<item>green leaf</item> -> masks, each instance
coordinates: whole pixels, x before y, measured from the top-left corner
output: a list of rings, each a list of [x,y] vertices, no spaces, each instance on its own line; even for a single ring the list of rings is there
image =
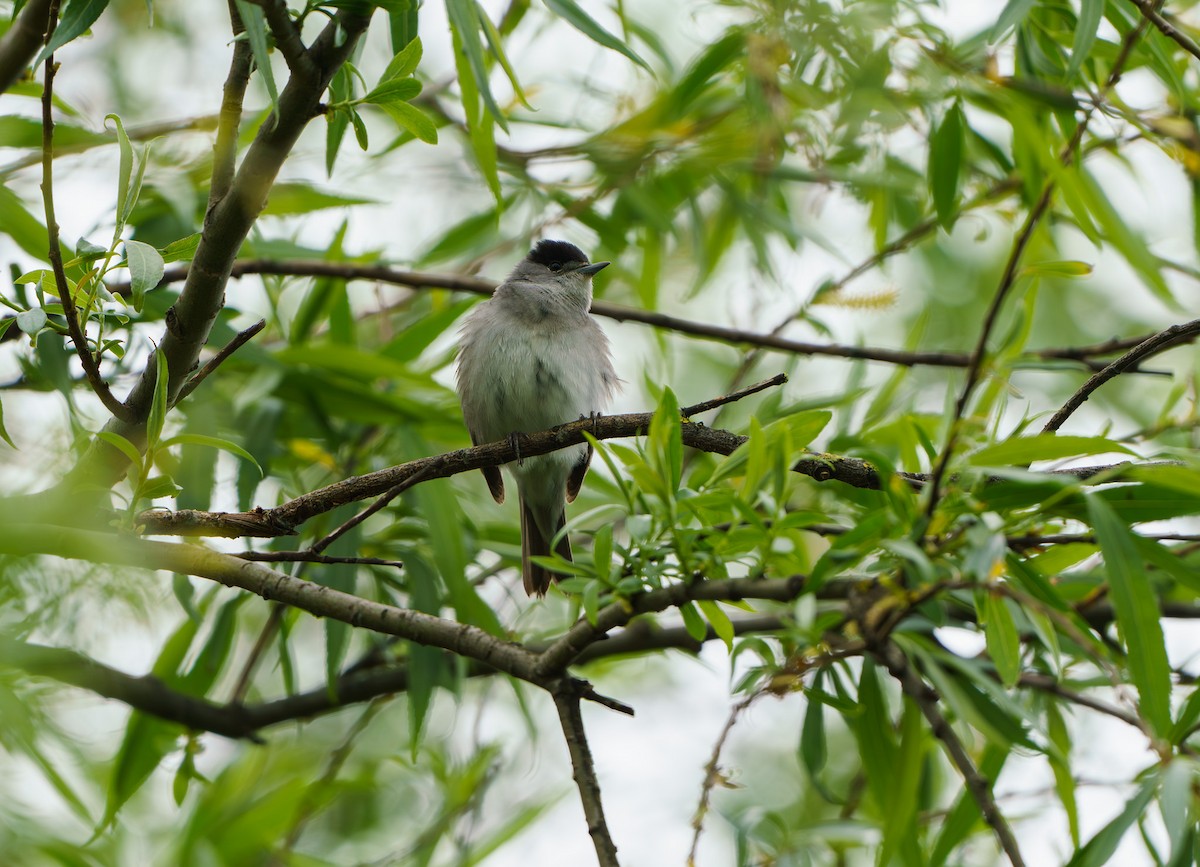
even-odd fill
[[[1011,28],[1022,23],[1034,5],[1036,0],[1009,0],[989,33],[988,41],[993,44],[997,43],[1007,32]]]
[[[15,449],[17,448],[7,431],[4,424],[4,419],[3,402],[0,400],[0,438],[11,447]],[[611,541],[611,530],[610,532],[610,543]]]
[[[357,111],[352,110],[348,112],[350,121],[355,133],[356,141],[362,151],[367,151],[369,146],[369,141],[368,132],[364,122],[361,116]]]
[[[804,765],[810,776],[815,777],[825,765],[828,755],[828,748],[824,718],[824,705],[820,702],[809,698],[802,727],[800,742],[800,755]],[[826,669],[819,669],[808,693],[817,690]]]
[[[1158,775],[1151,775],[1128,802],[1122,812],[1097,833],[1083,848],[1078,850],[1065,867],[1102,867],[1111,863],[1111,859],[1125,833],[1144,813],[1158,786],[1159,780]]]
[[[165,264],[179,261],[188,261],[193,258],[201,240],[201,233],[194,233],[171,243],[158,250]]]
[[[446,0],[445,4],[452,29],[459,42],[467,65],[458,69],[460,87],[463,92],[465,110],[468,88],[478,93],[493,120],[507,132],[507,122],[491,91],[483,46],[479,31],[478,16],[486,13],[479,9],[476,0]]]
[[[256,459],[247,451],[237,444],[228,440],[212,436],[190,433],[182,433],[174,436],[159,443],[161,448],[167,448],[176,445],[186,444],[206,446],[229,452],[247,461],[257,469],[260,475],[264,475],[262,468]]]
[[[398,52],[392,58],[380,79],[380,83],[393,79],[410,77],[415,71],[423,55],[423,46],[419,37],[414,37]]]
[[[593,538],[593,545],[592,556],[597,578],[604,583],[608,583],[612,572],[613,550],[613,525],[606,523],[597,530]]]
[[[1078,278],[1088,276],[1093,272],[1093,267],[1090,263],[1074,260],[1064,260],[1060,261],[1048,261],[1031,264],[1022,268],[1019,276],[1023,278],[1040,277],[1065,278]]]
[[[47,57],[88,30],[108,6],[109,0],[67,0],[53,36],[32,64],[36,66],[44,62]]]
[[[267,122],[273,126],[278,116],[279,110],[278,93],[271,66],[268,43],[268,32],[264,11],[261,6],[244,0],[235,0],[237,10],[245,28],[245,36],[249,41],[256,66],[267,89],[272,110],[271,119]]]
[[[146,432],[148,449],[152,449],[156,447],[164,425],[167,411],[167,394],[169,382],[168,364],[163,351],[159,349],[155,351],[156,377],[153,396],[150,410],[147,420],[147,428]]]
[[[1072,457],[1111,453],[1136,454],[1123,444],[1102,437],[1062,436],[1051,434],[1038,434],[1027,437],[1016,437],[978,450],[969,457],[969,463],[974,466],[998,466],[1025,465],[1036,461],[1059,460]]]
[[[664,390],[655,413],[651,421],[647,438],[655,456],[655,468],[665,483],[664,498],[668,500],[673,499],[681,481],[682,463],[681,419],[678,401],[672,390],[668,387]]]
[[[132,240],[124,241],[126,257],[126,263],[131,275],[130,285],[133,304],[135,311],[141,312],[146,292],[157,287],[164,275],[164,259],[157,249],[148,244]]]
[[[1006,598],[986,588],[981,591],[984,599],[985,635],[988,651],[1002,682],[1010,689],[1015,685],[1021,674],[1019,635],[1012,614],[1009,609]]]
[[[606,30],[589,15],[573,0],[544,0],[546,7],[597,44],[618,52],[653,74],[651,67],[623,40]]]
[[[1072,79],[1079,71],[1094,45],[1105,7],[1105,0],[1081,0],[1081,10],[1075,27],[1071,57],[1066,75],[1066,79]]]
[[[115,230],[115,237],[119,237],[122,230],[124,221],[121,216],[126,214],[129,197],[133,166],[133,149],[121,119],[117,114],[110,114],[105,117],[106,121],[111,120],[115,125],[119,147],[119,159],[117,201],[116,209],[117,223]]]
[[[717,637],[724,642],[728,651],[732,652],[735,634],[732,622],[728,616],[721,608],[719,602],[712,600],[699,600],[697,603]]]
[[[429,144],[436,144],[438,140],[438,131],[435,122],[423,111],[405,102],[393,102],[379,105],[383,110],[401,127],[409,132],[418,139]]]
[[[682,617],[685,629],[690,637],[697,641],[703,641],[707,635],[707,626],[693,602],[689,601],[679,606],[679,611]]]
[[[495,120],[493,115],[480,109],[480,86],[477,82],[462,38],[456,30],[452,35],[452,42],[467,131],[472,150],[481,171],[500,209],[505,205],[500,185],[494,131]],[[448,9],[454,3],[468,2],[468,0],[449,0]]]
[[[966,125],[960,102],[955,102],[947,112],[939,127],[932,132],[929,149],[928,170],[928,181],[940,225],[948,232],[952,229],[957,213],[959,181],[962,171],[962,155],[965,142]]]
[[[306,184],[297,182],[281,182],[272,186],[268,203],[262,214],[270,216],[288,216],[307,213],[330,208],[342,208],[353,205],[375,203],[373,199],[327,192]]]
[[[37,335],[46,324],[48,320],[45,310],[39,307],[35,307],[21,312],[15,317],[17,326],[19,330],[28,335]]]
[[[134,444],[127,439],[113,432],[107,431],[101,431],[96,434],[98,438],[108,443],[120,451],[132,462],[136,465],[140,464],[142,457],[140,452]]]
[[[1130,677],[1139,692],[1141,713],[1158,735],[1167,736],[1171,728],[1170,702],[1171,688],[1170,673],[1156,596],[1145,572],[1132,533],[1120,520],[1109,505],[1090,492],[1086,495],[1088,516],[1103,553],[1109,585],[1109,591],[1121,636],[1127,648]]]
[[[406,102],[419,94],[422,89],[421,83],[411,78],[391,79],[383,81],[362,98],[362,102],[379,105],[398,102]]]

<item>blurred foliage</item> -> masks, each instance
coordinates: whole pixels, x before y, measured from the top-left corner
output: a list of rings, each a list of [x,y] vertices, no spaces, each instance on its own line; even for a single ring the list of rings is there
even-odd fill
[[[963,368],[885,364],[697,340],[665,327],[611,326],[628,409],[658,408],[646,437],[599,443],[588,483],[570,515],[578,556],[545,603],[515,597],[520,541],[512,509],[496,509],[476,474],[417,485],[324,552],[405,564],[280,563],[279,570],[365,598],[453,618],[520,641],[542,642],[647,590],[725,579],[807,579],[791,603],[707,599],[641,618],[725,645],[735,702],[791,696],[792,724],[771,731],[741,718],[702,795],[697,774],[714,736],[678,718],[679,737],[700,744],[693,767],[654,770],[696,778],[704,863],[795,864],[987,864],[1004,857],[919,697],[901,692],[880,641],[919,673],[983,779],[1040,806],[1003,811],[1016,826],[1054,835],[1027,863],[1196,863],[1194,642],[1175,641],[1162,616],[1200,617],[1195,350],[1188,345],[1104,386],[1058,437],[1038,430],[1091,371],[1079,362],[1035,353],[1143,334],[1189,318],[1200,273],[1200,61],[1143,19],[1128,0],[1012,0],[1002,5],[893,0],[745,0],[660,4],[451,0],[289,4],[306,40],[340,9],[374,10],[370,34],[335,76],[238,258],[291,264],[232,280],[208,344],[220,348],[260,316],[267,327],[175,407],[160,387],[144,441],[110,432],[69,344],[60,292],[71,292],[104,375],[122,395],[152,359],[206,225],[214,132],[230,38],[223,4],[69,0],[56,33],[55,192],[68,287],[56,285],[40,193],[40,68],[13,85],[0,104],[0,246],[12,278],[0,290],[0,447],[11,516],[104,441],[127,456],[131,469],[103,499],[107,529],[134,534],[144,508],[253,510],[362,473],[469,445],[450,383],[455,331],[474,294],[302,272],[306,262],[501,275],[535,237],[566,236],[614,266],[596,284],[606,302],[808,341],[971,352],[1014,243],[1024,248],[963,418],[952,417]],[[198,578],[7,554],[0,561],[0,793],[0,851],[8,864],[524,864],[505,844],[559,835],[591,858],[584,823],[556,806],[575,797],[544,699],[432,649],[305,616]],[[329,689],[349,670],[405,668],[407,693],[264,731],[265,745],[223,740],[79,691],[63,663],[31,663],[41,645],[70,649],[192,697],[247,706]],[[242,153],[279,104],[289,73],[264,3],[236,2],[256,66],[238,140]],[[749,437],[728,457],[683,450],[678,407],[784,369],[788,389],[723,408],[711,424]],[[815,481],[790,469],[809,453],[867,460],[883,479],[879,491]],[[583,670],[611,694],[661,700],[663,669],[602,660]],[[346,506],[246,548],[283,553],[307,548],[355,514]],[[1127,745],[1113,771],[1087,740],[1105,714]],[[949,454],[936,503],[897,472],[929,473]],[[614,826],[631,863],[653,863],[662,850]],[[1124,806],[1094,814],[1085,781],[1108,781]],[[1114,466],[1089,480],[1049,471],[1071,461]],[[1186,36],[1196,3],[1159,4]],[[743,633],[746,613],[778,615],[774,629]],[[557,764],[530,780],[532,759],[543,749]],[[605,788],[609,803],[646,794]],[[677,675],[665,701],[690,689]],[[734,789],[730,765],[750,769]]]

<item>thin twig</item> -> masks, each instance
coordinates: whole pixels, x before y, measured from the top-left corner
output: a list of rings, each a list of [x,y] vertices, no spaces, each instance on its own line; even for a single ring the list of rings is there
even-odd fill
[[[789,380],[786,374],[780,373],[768,379],[719,397],[704,401],[694,405],[682,408],[680,412],[684,419],[736,401],[769,388],[781,386]]]
[[[341,564],[394,567],[399,569],[404,567],[404,563],[400,561],[373,557],[352,557],[332,556],[306,551],[245,551],[235,555],[242,559],[258,562],[311,562],[325,564]]]
[[[690,320],[604,301],[595,300],[591,309],[593,314],[621,322],[636,322],[660,329],[730,344],[754,346],[795,354],[865,360],[906,366],[967,367],[971,356],[961,352],[917,351],[793,340],[775,332],[763,333]],[[231,269],[231,278],[262,274],[303,277],[326,277],[349,280],[365,280],[417,289],[443,289],[490,297],[496,285],[495,281],[468,275],[410,271],[389,266],[306,260],[236,260]],[[1026,358],[1073,361],[1089,369],[1099,369],[1100,365],[1087,357],[1089,347],[1036,350],[1027,353]],[[165,270],[161,283],[166,284],[186,279],[189,266],[177,266]],[[109,291],[118,296],[130,292],[127,281],[108,284]],[[1112,354],[1103,344],[1097,347],[1096,355]]]
[[[600,867],[619,867],[616,848],[604,816],[599,783],[585,732],[580,703],[580,696],[575,682],[569,678],[564,678],[552,694],[557,710],[573,768],[573,777],[578,788],[589,832],[593,842]]]
[[[1099,387],[1150,357],[1196,337],[1200,332],[1200,318],[1189,322],[1172,326],[1148,338],[1089,378],[1046,423],[1043,428],[1043,434],[1057,431],[1062,425]]]
[[[265,319],[261,319],[239,333],[182,386],[175,400],[176,405],[189,395],[214,371],[235,352],[266,327]]]
[[[42,191],[49,246],[48,253],[69,335],[90,386],[107,410],[117,419],[128,420],[133,416],[127,406],[114,395],[100,373],[97,360],[89,350],[84,327],[80,322],[71,286],[66,276],[61,250],[58,225],[56,221],[53,188],[53,83],[57,68],[54,55],[50,54],[44,62],[44,82],[42,100]],[[51,0],[45,38],[48,45],[56,29],[60,0]]]
[[[394,486],[377,499],[367,508],[353,516],[324,537],[313,544],[309,549],[310,553],[318,554],[323,551],[344,534],[358,525],[390,503],[394,498],[425,479],[428,475],[427,469],[417,472]]]
[[[705,768],[705,776],[702,784],[700,799],[692,819],[693,837],[686,861],[687,867],[695,867],[698,847],[703,828],[704,819],[709,809],[712,791],[718,782],[722,782],[724,778],[719,765],[720,758],[727,740],[734,726],[741,715],[754,701],[768,693],[760,689],[749,694],[733,707],[715,743],[708,763]]]

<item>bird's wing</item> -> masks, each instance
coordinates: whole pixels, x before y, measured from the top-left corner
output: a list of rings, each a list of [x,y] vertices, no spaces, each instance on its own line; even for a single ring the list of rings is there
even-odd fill
[[[586,452],[582,454],[579,461],[573,466],[567,479],[566,490],[566,499],[568,503],[572,502],[576,499],[588,470],[593,453],[593,446],[589,443],[586,448]]]
[[[481,470],[490,492],[496,502],[501,505],[504,501],[505,495],[503,478],[500,467],[483,467]],[[480,440],[473,430],[468,429],[471,439],[473,445],[480,445]]]

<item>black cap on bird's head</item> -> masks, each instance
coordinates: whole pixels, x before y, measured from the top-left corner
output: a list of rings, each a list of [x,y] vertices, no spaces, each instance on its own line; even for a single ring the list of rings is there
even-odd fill
[[[537,243],[527,257],[529,261],[543,266],[553,272],[576,272],[591,276],[606,267],[610,262],[589,263],[587,256],[577,246],[565,241],[547,239]]]

